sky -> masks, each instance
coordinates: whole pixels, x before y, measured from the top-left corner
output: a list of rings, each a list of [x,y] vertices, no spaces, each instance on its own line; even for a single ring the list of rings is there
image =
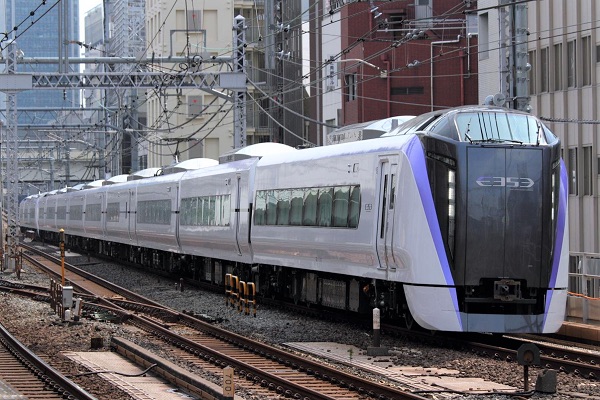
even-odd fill
[[[81,17],[83,17],[86,11],[87,11],[102,3],[102,0],[80,0],[79,4]]]
[[[79,2],[80,18],[80,37],[82,41],[84,38],[84,17],[86,12],[98,5],[102,4],[102,0],[80,0]]]

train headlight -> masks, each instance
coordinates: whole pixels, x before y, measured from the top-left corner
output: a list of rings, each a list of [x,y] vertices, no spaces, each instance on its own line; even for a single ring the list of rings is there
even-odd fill
[[[556,174],[554,173],[552,174],[551,183],[551,219],[553,223],[555,218],[556,202],[555,196],[556,190]]]
[[[455,203],[456,199],[455,192],[455,172],[452,170],[448,170],[448,200],[449,206],[448,213],[449,217],[454,217],[455,215]]]
[[[449,169],[448,172],[448,246],[451,254],[453,255],[455,236],[456,195],[455,188],[455,174],[456,174],[454,170]]]

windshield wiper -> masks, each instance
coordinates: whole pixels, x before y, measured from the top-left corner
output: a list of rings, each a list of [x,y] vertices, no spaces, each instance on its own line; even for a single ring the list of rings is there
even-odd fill
[[[464,135],[466,139],[468,139],[471,144],[473,143],[473,141],[469,134],[470,130],[470,126],[472,118],[472,115],[469,120],[467,125],[467,129]]]
[[[479,142],[499,143],[504,143],[508,142],[509,143],[513,143],[522,145],[524,143],[521,141],[513,139],[497,138],[486,138],[488,139],[483,139]]]

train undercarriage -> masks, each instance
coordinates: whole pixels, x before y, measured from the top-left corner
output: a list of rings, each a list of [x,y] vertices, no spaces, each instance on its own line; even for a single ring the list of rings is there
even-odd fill
[[[225,291],[227,274],[236,277],[236,282],[253,282],[256,289],[256,297],[260,303],[261,298],[285,301],[311,308],[320,308],[343,313],[363,315],[367,318],[371,316],[373,308],[379,308],[382,320],[404,325],[410,328],[417,327],[407,307],[402,285],[394,282],[375,281],[348,276],[315,272],[306,270],[270,265],[256,264],[252,265],[203,257],[186,255],[112,242],[69,235],[65,235],[65,249],[86,254],[108,258],[177,279],[182,278],[191,283],[196,282],[220,287]],[[51,232],[40,232],[42,241],[58,243],[58,234]]]

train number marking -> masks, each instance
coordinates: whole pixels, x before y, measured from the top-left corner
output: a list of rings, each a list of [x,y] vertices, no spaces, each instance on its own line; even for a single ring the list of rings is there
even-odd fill
[[[479,186],[486,187],[503,187],[525,189],[531,188],[534,184],[534,182],[531,178],[513,177],[488,177],[485,176],[477,178],[476,182]]]
[[[372,211],[373,207],[372,204],[368,203],[370,204],[365,204],[365,211]]]

